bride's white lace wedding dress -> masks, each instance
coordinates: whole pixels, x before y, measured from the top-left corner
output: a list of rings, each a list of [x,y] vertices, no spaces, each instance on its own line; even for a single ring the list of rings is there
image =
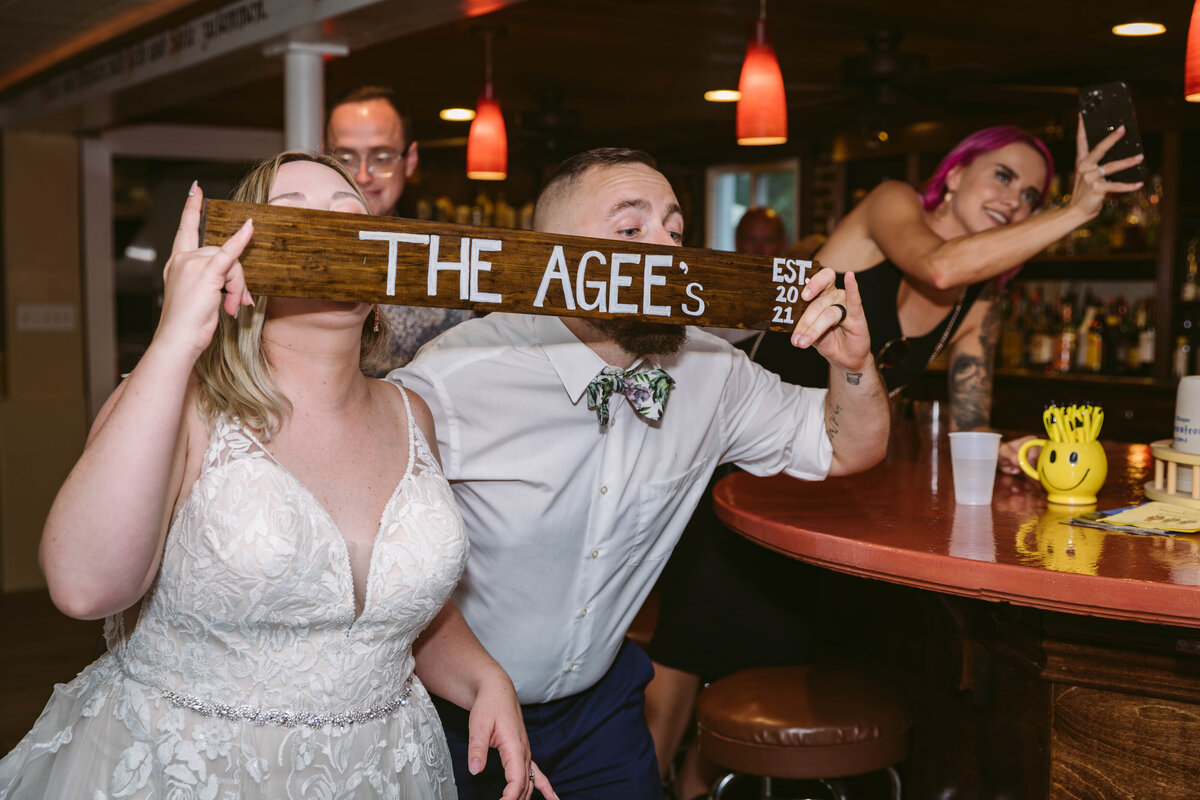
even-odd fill
[[[128,637],[118,615],[105,622],[109,651],[68,684],[59,685],[31,732],[0,763],[0,798],[98,800],[102,798],[217,799],[453,798],[456,790],[442,728],[424,688],[413,673],[412,642],[447,600],[465,565],[468,543],[451,491],[409,413],[409,467],[384,509],[370,559],[362,612],[357,618],[350,558],[342,535],[315,496],[235,421],[223,420],[212,429],[202,472],[170,527],[159,574]]]

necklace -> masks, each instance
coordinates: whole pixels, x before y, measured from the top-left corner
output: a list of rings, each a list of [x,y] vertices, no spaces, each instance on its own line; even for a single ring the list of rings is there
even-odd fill
[[[957,299],[954,308],[940,339],[931,354],[926,364],[927,368],[938,357],[947,341],[961,312],[965,299],[968,287],[964,286]]]
[[[962,310],[968,288],[964,286],[961,291],[941,336],[931,353],[924,368],[927,369],[940,354],[948,339]],[[905,386],[900,386],[888,392],[889,398],[894,396],[902,390]]]

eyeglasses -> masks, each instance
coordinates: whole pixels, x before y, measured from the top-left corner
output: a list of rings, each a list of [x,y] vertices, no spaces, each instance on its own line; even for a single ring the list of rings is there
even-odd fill
[[[883,345],[876,357],[877,366],[881,369],[894,368],[903,363],[909,353],[910,348],[907,337],[902,336],[895,339],[890,340]]]
[[[368,151],[365,161],[367,173],[374,178],[386,179],[391,177],[397,172],[400,163],[406,155],[410,145],[406,145],[403,150],[397,151],[391,148],[374,148]],[[362,160],[356,151],[345,149],[334,149],[329,154],[335,159],[352,175],[357,175]]]

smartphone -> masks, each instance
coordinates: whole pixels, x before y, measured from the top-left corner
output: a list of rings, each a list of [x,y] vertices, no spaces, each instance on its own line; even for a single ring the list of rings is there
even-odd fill
[[[1090,149],[1121,125],[1125,125],[1125,134],[1105,155],[1101,164],[1143,153],[1143,147],[1129,90],[1124,82],[1117,81],[1083,88],[1079,91],[1079,104],[1088,144]],[[1105,175],[1107,181],[1128,182],[1144,181],[1147,177],[1146,164],[1142,162],[1130,168]]]

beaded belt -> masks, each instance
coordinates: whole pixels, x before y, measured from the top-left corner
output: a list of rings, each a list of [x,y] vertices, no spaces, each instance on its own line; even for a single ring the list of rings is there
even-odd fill
[[[295,713],[272,708],[266,709],[249,706],[235,706],[185,695],[181,695],[169,690],[162,690],[162,696],[169,702],[177,707],[187,709],[206,717],[217,717],[237,721],[244,721],[256,725],[274,724],[290,728],[299,725],[315,728],[320,728],[332,725],[347,727],[388,716],[409,703],[414,679],[410,676],[403,684],[401,692],[394,698],[382,704],[342,713]]]

